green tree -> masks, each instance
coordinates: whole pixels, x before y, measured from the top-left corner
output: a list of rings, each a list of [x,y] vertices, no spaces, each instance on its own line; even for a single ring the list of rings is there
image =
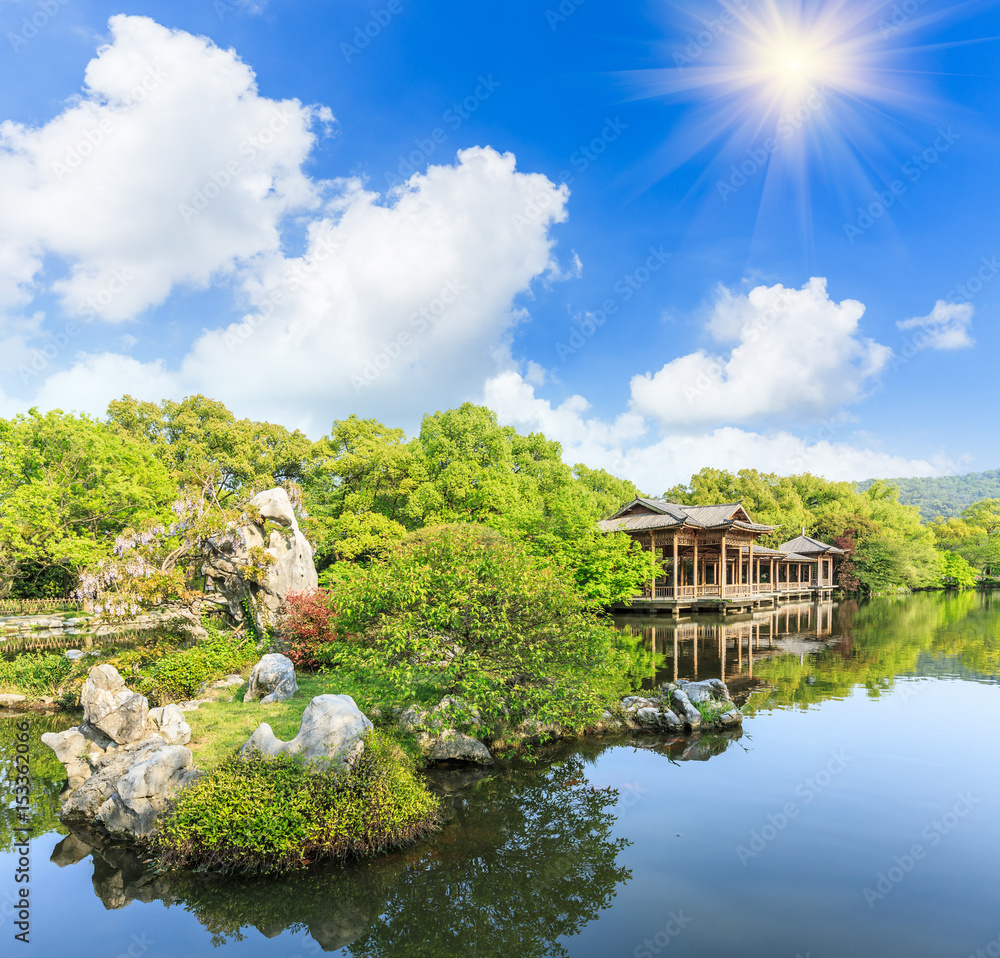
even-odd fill
[[[130,436],[89,417],[54,411],[43,414],[33,408],[28,414],[0,423],[0,595],[12,591],[20,595],[36,594],[39,588],[60,596],[69,593],[81,569],[111,555],[116,537],[127,527],[165,519],[178,486],[146,440]]]
[[[940,555],[940,571],[942,584],[947,588],[957,588],[962,589],[975,588],[977,581],[976,569],[962,556],[952,552],[947,552]]]
[[[223,504],[231,497],[241,495],[246,498],[267,488],[302,479],[304,464],[312,457],[312,443],[299,431],[291,432],[281,425],[236,418],[221,402],[197,394],[179,401],[165,400],[161,403],[141,402],[127,395],[108,404],[109,421],[128,436],[147,441],[158,459],[168,467],[180,485],[204,488]]]

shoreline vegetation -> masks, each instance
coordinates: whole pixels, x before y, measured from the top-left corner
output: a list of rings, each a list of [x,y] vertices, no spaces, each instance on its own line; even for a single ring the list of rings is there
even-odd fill
[[[274,424],[238,420],[220,403],[202,396],[156,404],[125,397],[112,403],[105,421],[50,411],[0,421],[0,599],[25,600],[73,596],[113,628],[152,610],[174,614],[176,628],[158,624],[128,648],[96,647],[76,655],[24,653],[0,657],[0,692],[48,698],[72,710],[94,665],[107,664],[152,708],[190,702],[222,680],[207,702],[184,712],[191,729],[190,754],[202,778],[185,788],[163,825],[164,863],[258,872],[302,866],[317,857],[368,854],[408,841],[434,827],[434,803],[418,777],[420,768],[442,757],[486,761],[527,756],[536,744],[595,732],[722,728],[743,718],[728,706],[689,699],[681,686],[638,694],[649,671],[650,650],[615,629],[603,610],[636,594],[649,572],[649,554],[623,534],[601,534],[596,523],[642,493],[632,483],[583,465],[567,466],[558,443],[499,425],[491,410],[470,404],[424,417],[418,437],[352,415],[316,443]],[[742,500],[756,520],[775,527],[772,546],[805,528],[846,551],[836,582],[844,593],[871,594],[933,587],[968,588],[1000,568],[1000,500],[986,500],[949,519],[925,524],[888,483],[875,481],[864,490],[806,475],[787,477],[706,469],[663,496],[688,505]],[[264,721],[282,741],[295,737],[307,705],[324,695],[349,696],[374,725],[358,771],[318,771],[294,763],[236,762],[236,752]],[[285,654],[295,664],[300,692],[282,703],[243,703],[238,685],[264,653]],[[263,586],[276,569],[275,542],[320,586],[289,595],[281,615],[265,603]],[[206,595],[225,591],[228,631],[202,617]]]

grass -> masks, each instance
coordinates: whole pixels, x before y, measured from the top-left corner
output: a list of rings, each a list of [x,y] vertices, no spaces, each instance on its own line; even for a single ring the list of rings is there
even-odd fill
[[[692,703],[707,724],[713,724],[718,720],[720,716],[736,708],[735,704],[728,702],[702,702],[700,703]]]
[[[404,736],[397,733],[390,709],[383,705],[387,691],[374,675],[341,672],[296,673],[299,691],[290,699],[276,703],[262,704],[259,700],[243,703],[246,686],[217,691],[217,701],[186,713],[185,718],[192,729],[192,738],[188,746],[192,751],[196,765],[207,772],[225,762],[241,747],[262,722],[268,722],[277,738],[286,741],[297,735],[304,711],[314,697],[326,694],[347,694],[353,698],[361,711],[377,726],[382,727],[412,758],[418,755],[412,736]],[[436,704],[443,694],[435,688],[422,688],[416,704]]]
[[[267,722],[278,738],[287,741],[297,734],[303,713],[314,696],[325,694],[338,694],[340,690],[331,676],[297,676],[299,690],[292,699],[276,703],[262,704],[259,700],[248,703],[243,702],[246,685],[234,689],[214,690],[218,696],[217,701],[185,713],[185,719],[192,728],[192,737],[188,746],[192,751],[196,766],[205,771],[213,769],[231,757],[246,741],[261,723]],[[233,701],[226,701],[231,694]]]

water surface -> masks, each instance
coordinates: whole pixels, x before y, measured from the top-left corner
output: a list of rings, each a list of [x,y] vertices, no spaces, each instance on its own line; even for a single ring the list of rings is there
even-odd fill
[[[649,648],[649,686],[671,678],[724,676],[748,698],[743,733],[686,740],[672,736],[596,739],[550,749],[539,762],[490,773],[438,771],[430,779],[448,803],[450,821],[438,835],[377,863],[316,869],[293,879],[244,883],[152,874],[128,849],[102,846],[90,835],[68,835],[54,817],[61,768],[39,746],[33,750],[32,945],[34,955],[151,956],[183,954],[406,956],[733,956],[969,956],[1000,937],[1000,767],[995,729],[1000,715],[1000,597],[986,593],[796,607],[741,620],[628,620]],[[14,892],[15,859],[10,853],[12,818],[9,810],[0,829],[0,896]],[[0,721],[0,745],[7,777],[13,725]],[[32,718],[33,738],[66,720]],[[15,929],[3,908],[4,953]]]

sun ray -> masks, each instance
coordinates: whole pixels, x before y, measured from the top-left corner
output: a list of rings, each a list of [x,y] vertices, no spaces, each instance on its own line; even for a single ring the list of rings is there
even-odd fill
[[[732,183],[753,179],[759,220],[765,203],[786,210],[792,222],[803,228],[810,222],[811,177],[821,177],[828,191],[845,198],[863,196],[882,185],[937,124],[955,116],[955,109],[934,90],[931,71],[918,69],[920,53],[949,46],[939,42],[922,46],[918,41],[925,26],[938,26],[949,15],[940,11],[910,13],[900,26],[891,20],[895,7],[882,0],[724,0],[713,0],[703,19],[686,3],[684,9],[703,29],[688,30],[688,43],[664,50],[673,65],[618,74],[626,100],[659,99],[670,108],[671,131],[643,165],[640,181],[632,181],[633,200],[664,178],[696,161],[701,168],[679,202],[708,201],[707,182],[725,192],[727,185],[705,171],[733,170]],[[954,16],[982,8],[986,0],[970,0],[952,7]]]

